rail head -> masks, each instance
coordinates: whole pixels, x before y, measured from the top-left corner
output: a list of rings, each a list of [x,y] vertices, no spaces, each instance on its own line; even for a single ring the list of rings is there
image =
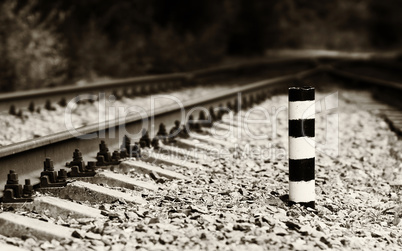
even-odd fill
[[[398,91],[402,91],[402,83],[384,80],[367,76],[363,76],[348,72],[336,69],[336,68],[330,66],[326,66],[327,68],[327,72],[336,76],[345,78],[354,79],[352,80],[368,83],[377,86],[382,87],[386,87],[391,88]]]
[[[45,88],[37,90],[29,90],[25,91],[8,93],[0,94],[0,102],[7,102],[17,100],[22,100],[41,97],[45,96],[49,96],[63,94],[76,93],[80,93],[89,92],[95,90],[99,90],[118,87],[125,86],[137,86],[142,84],[154,82],[181,81],[186,80],[189,76],[185,73],[175,73],[173,74],[169,74],[153,76],[148,76],[128,78],[124,79],[110,80],[101,81],[96,83],[84,85],[83,86],[73,85],[51,88]]]
[[[107,80],[81,86],[75,85],[71,85],[51,88],[47,88],[0,94],[0,103],[10,102],[20,100],[27,100],[35,98],[50,97],[57,95],[81,93],[126,86],[133,87],[148,83],[159,83],[173,81],[190,82],[197,78],[214,75],[222,73],[227,73],[229,74],[242,69],[261,67],[272,65],[300,63],[314,64],[313,60],[306,58],[288,58],[284,59],[260,59],[249,62],[232,64],[188,72],[135,77],[122,79]]]

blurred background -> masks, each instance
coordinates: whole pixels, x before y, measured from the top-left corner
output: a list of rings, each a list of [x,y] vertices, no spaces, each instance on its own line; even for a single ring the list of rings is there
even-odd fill
[[[263,56],[267,51],[282,49],[319,49],[353,51],[385,51],[402,49],[402,34],[401,1],[395,0],[382,1],[374,0],[336,0],[332,1],[306,0],[263,0],[259,1],[241,0],[207,0],[199,1],[177,0],[118,0],[112,1],[90,0],[62,0],[56,1],[34,0],[1,0],[0,5],[0,91],[3,92],[89,82],[109,78],[114,78],[192,70],[215,65],[229,60]]]

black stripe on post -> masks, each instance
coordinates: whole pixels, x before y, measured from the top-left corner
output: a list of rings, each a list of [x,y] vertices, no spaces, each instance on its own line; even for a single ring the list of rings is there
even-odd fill
[[[300,119],[296,120],[289,120],[289,136],[294,137],[315,137],[315,119]]]
[[[296,202],[298,203],[291,201],[289,201],[288,204],[290,206],[297,204],[298,204],[305,207],[309,207],[314,209],[315,207],[315,201],[305,202]]]
[[[289,180],[292,181],[309,181],[314,180],[315,176],[315,158],[311,158],[307,159],[299,159],[297,160],[289,159]]]
[[[290,88],[289,89],[289,101],[304,101],[315,100],[315,92],[314,87],[292,87]]]

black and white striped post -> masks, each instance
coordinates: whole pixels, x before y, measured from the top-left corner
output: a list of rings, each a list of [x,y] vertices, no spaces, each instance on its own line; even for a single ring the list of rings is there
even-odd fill
[[[291,87],[289,90],[289,172],[289,200],[290,204],[296,203],[313,208],[315,207],[315,143],[314,139],[315,135],[315,92],[314,87]]]

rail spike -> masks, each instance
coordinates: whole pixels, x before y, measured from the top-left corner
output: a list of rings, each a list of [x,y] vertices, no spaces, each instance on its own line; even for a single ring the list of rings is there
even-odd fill
[[[21,183],[20,185],[18,179],[18,175],[14,170],[10,170],[9,174],[7,176],[7,183],[6,183],[3,195],[2,202],[5,203],[18,203],[29,202],[33,201],[32,195],[34,194],[33,185],[32,187],[30,179],[26,179],[24,187],[22,187]]]
[[[143,148],[147,147],[150,148],[151,146],[151,138],[150,140],[148,132],[144,127],[142,130],[142,136],[139,141],[140,147]]]
[[[231,102],[229,101],[228,101],[226,106],[230,111],[234,110],[234,108]]]
[[[241,108],[242,110],[246,110],[249,106],[249,104],[246,96],[244,96],[242,97]]]
[[[187,122],[187,128],[191,131],[199,132],[203,131],[201,130],[201,126],[199,122],[193,119],[195,118],[191,115],[190,115]]]
[[[154,150],[158,150],[160,148],[159,145],[159,139],[156,137],[154,137],[151,142],[151,144]]]
[[[169,132],[169,142],[173,143],[176,142],[176,137],[180,137],[181,135],[182,128],[181,130],[180,125],[180,121],[176,120],[174,124],[175,124],[174,127],[173,126]]]
[[[200,126],[205,127],[212,127],[213,122],[211,117],[209,113],[208,112],[208,116],[206,116],[204,111],[200,111],[199,115],[199,119],[198,119]]]
[[[12,115],[16,116],[17,115],[17,111],[15,105],[13,105],[15,104],[11,105],[9,110],[9,114]]]
[[[209,115],[211,119],[211,123],[212,122],[216,121],[216,116],[214,110],[215,109],[211,106],[209,109]]]
[[[133,147],[132,153],[132,157],[137,158],[141,158],[141,149],[138,143],[136,142]]]
[[[164,142],[166,142],[168,138],[168,133],[167,133],[165,125],[162,123],[159,125],[159,129],[157,133],[156,137]]]
[[[46,158],[44,162],[44,170],[41,174],[39,186],[38,188],[58,187],[62,187],[67,185],[67,180],[66,182],[67,174],[67,173],[65,169],[60,169],[59,172],[55,171],[54,170],[53,162],[50,158]]]
[[[67,106],[67,102],[65,97],[64,97],[62,98],[61,99],[58,103],[60,105],[58,106],[65,107]]]
[[[66,166],[71,168],[71,171],[67,173],[69,177],[90,177],[95,175],[96,174],[95,169],[92,163],[91,162],[91,166],[88,161],[88,166],[85,166],[85,162],[83,161],[82,154],[79,150],[80,149],[75,149],[74,153],[73,154],[73,161],[66,163]]]
[[[45,107],[45,109],[51,111],[55,111],[56,109],[57,108],[53,107],[50,100],[46,100]]]
[[[120,147],[120,158],[127,158],[131,156],[131,139],[126,135],[124,135],[122,143]]]
[[[36,112],[35,111],[35,105],[33,101],[31,101],[29,105],[28,110],[32,113]]]
[[[225,109],[224,109],[221,103],[218,108],[218,111],[216,115],[216,120],[218,121],[222,120],[223,115],[227,112],[229,111]]]
[[[117,160],[112,158],[112,157],[106,144],[104,140],[103,139],[99,145],[99,151],[96,158],[97,159],[96,164],[96,166],[103,166],[116,165],[120,164],[120,159]]]
[[[236,98],[234,102],[234,104],[233,109],[234,113],[238,113],[240,111],[239,102],[237,98]]]

